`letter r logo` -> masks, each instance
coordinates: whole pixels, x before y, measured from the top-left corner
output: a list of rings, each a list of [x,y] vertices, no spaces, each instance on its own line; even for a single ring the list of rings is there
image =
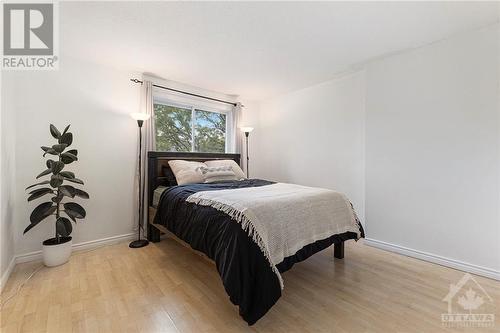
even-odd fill
[[[4,55],[53,55],[54,47],[54,21],[53,4],[49,3],[37,3],[29,4],[13,3],[3,4],[3,43]]]

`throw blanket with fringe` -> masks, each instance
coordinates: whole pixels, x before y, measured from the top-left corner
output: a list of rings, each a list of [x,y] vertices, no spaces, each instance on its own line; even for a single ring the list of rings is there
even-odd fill
[[[277,276],[283,289],[283,280],[276,266],[285,258],[294,254],[303,247],[316,241],[324,239],[336,234],[352,232],[360,236],[356,215],[349,200],[341,193],[330,190],[283,183],[277,183],[268,186],[198,192],[189,196],[186,201],[204,206],[210,206],[229,215],[232,219],[240,223],[242,227],[259,247]]]

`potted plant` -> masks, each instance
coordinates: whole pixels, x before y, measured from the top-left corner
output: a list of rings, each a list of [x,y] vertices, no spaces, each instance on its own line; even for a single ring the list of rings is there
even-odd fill
[[[52,124],[50,126],[50,133],[58,141],[52,147],[44,146],[40,147],[44,152],[42,157],[51,156],[46,161],[46,165],[47,169],[40,173],[36,178],[37,179],[47,176],[51,178],[29,186],[26,190],[37,186],[37,188],[29,192],[28,202],[30,201],[41,198],[47,195],[51,196],[50,200],[39,204],[33,211],[30,216],[30,223],[24,231],[24,234],[47,218],[54,216],[55,222],[55,237],[48,239],[43,242],[42,250],[43,260],[44,264],[49,267],[56,266],[66,263],[71,255],[72,245],[72,225],[71,220],[76,223],[76,219],[83,219],[86,215],[85,209],[77,203],[67,200],[77,197],[88,199],[89,197],[88,193],[67,183],[83,185],[83,181],[75,177],[74,173],[65,169],[67,165],[72,163],[78,160],[77,155],[78,153],[76,149],[66,150],[73,142],[73,136],[71,132],[68,132],[70,125],[67,126],[62,133]],[[64,213],[67,217],[61,215]]]

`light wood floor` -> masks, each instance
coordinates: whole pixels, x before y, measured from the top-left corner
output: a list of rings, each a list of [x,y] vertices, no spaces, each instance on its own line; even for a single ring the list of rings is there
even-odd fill
[[[463,276],[462,272],[371,248],[352,241],[347,244],[345,260],[333,259],[333,249],[328,249],[293,267],[291,271],[284,274],[285,288],[283,296],[264,318],[250,328],[239,316],[236,307],[230,303],[213,265],[169,238],[141,249],[129,249],[125,243],[107,247],[84,253],[74,253],[69,263],[57,268],[42,268],[1,311],[0,332],[249,332],[452,332],[500,332],[500,282],[480,277],[476,279],[495,301],[496,328],[458,329],[442,328],[440,313],[446,313],[447,307],[442,298],[447,294],[450,283],[455,283]],[[2,295],[2,302],[40,263],[28,263],[17,266]]]

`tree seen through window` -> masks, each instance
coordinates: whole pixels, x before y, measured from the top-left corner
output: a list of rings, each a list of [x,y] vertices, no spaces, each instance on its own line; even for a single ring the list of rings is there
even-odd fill
[[[156,143],[158,151],[186,151],[209,152],[225,152],[226,128],[226,114],[201,110],[172,106],[158,103],[154,104],[156,133]]]

